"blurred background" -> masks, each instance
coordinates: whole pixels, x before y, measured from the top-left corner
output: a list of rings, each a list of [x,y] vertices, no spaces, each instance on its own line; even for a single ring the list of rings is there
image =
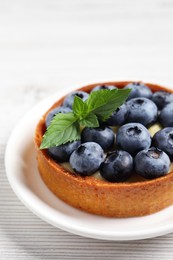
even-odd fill
[[[44,0],[0,0],[0,110],[1,124],[0,145],[1,149],[0,160],[1,179],[0,214],[1,225],[5,231],[0,238],[4,243],[1,249],[2,259],[14,259],[13,254],[19,259],[32,259],[31,255],[38,251],[42,260],[42,252],[52,257],[60,253],[56,243],[58,234],[65,242],[64,246],[68,244],[67,252],[71,257],[73,248],[77,255],[78,237],[57,230],[43,222],[28,211],[14,195],[6,179],[3,161],[6,142],[14,126],[24,114],[40,101],[53,93],[70,86],[80,86],[98,81],[125,80],[139,80],[164,84],[169,87],[173,87],[173,0],[147,0],[143,1],[135,0]],[[99,253],[103,245],[98,241],[90,243],[89,240],[81,238],[83,244],[88,243],[91,255],[95,252],[104,259],[105,255],[109,257],[110,248],[117,256],[121,255],[121,249],[128,259],[138,259],[138,253],[135,258],[131,254],[137,250],[136,244],[126,244],[128,249],[124,250],[123,243],[115,244],[110,242],[108,249]],[[152,259],[160,259],[156,252],[168,259],[172,259],[173,252],[171,248],[161,247],[163,240],[157,239],[138,243],[139,247],[143,247],[143,259],[150,259],[148,255],[152,255]],[[39,239],[39,232],[38,225],[42,230],[44,236],[43,244]],[[168,235],[165,239],[167,245],[172,245],[172,237]],[[16,218],[16,227],[10,228],[10,223]],[[18,232],[19,225],[25,232],[25,237]],[[45,251],[44,245],[49,241],[50,247]],[[72,246],[71,241],[76,238],[76,244]],[[35,244],[31,243],[33,235],[35,239]],[[151,248],[157,246],[157,251]],[[54,238],[49,234],[50,229]],[[133,258],[128,258],[130,253]],[[85,259],[80,257],[75,259]]]
[[[173,82],[173,0],[147,0],[143,1],[135,0],[72,0],[41,0],[10,0],[6,1],[0,0],[0,82],[1,94],[6,95],[10,98],[16,99],[16,104],[21,102],[20,98],[25,92],[27,101],[22,103],[22,111],[25,112],[25,107],[28,106],[29,98],[34,98],[31,105],[44,97],[62,88],[73,85],[81,85],[93,82],[108,80],[125,80],[123,79],[149,81],[166,84],[170,87]]]
[[[0,2],[0,79],[1,86],[33,86],[46,88],[48,86],[58,88],[75,83],[91,82],[97,80],[113,79],[114,80],[127,78],[130,79],[142,79],[172,82],[173,36],[173,0],[147,0],[143,1],[135,0],[127,1],[129,0],[62,0],[42,0],[17,0],[15,1],[9,0]]]

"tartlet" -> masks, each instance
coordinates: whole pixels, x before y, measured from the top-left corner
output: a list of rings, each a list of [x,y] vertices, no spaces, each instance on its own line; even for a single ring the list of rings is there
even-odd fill
[[[142,179],[137,179],[132,182],[112,183],[89,176],[83,177],[78,174],[71,172],[63,167],[62,164],[55,162],[48,154],[46,149],[40,150],[40,145],[44,134],[46,130],[45,119],[48,113],[54,108],[61,105],[63,103],[64,97],[63,97],[55,103],[43,116],[40,120],[36,128],[34,141],[36,146],[37,154],[38,167],[41,178],[49,189],[59,198],[68,204],[74,207],[85,211],[94,214],[111,217],[133,217],[146,215],[157,212],[173,204],[173,172],[171,172],[165,176],[150,180]],[[89,85],[78,89],[89,93],[96,85],[114,85],[121,89],[130,82],[105,82]],[[170,89],[154,84],[146,83],[146,84],[153,92],[163,90],[173,93]]]

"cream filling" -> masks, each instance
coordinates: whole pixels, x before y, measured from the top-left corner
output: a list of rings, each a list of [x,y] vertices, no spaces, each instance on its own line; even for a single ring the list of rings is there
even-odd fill
[[[148,129],[152,137],[153,137],[155,133],[162,129],[161,125],[157,123],[155,124],[154,124],[150,127]],[[136,174],[134,174],[127,180],[129,181],[125,181],[130,183],[132,182],[145,181],[146,179]],[[71,163],[65,162],[67,163],[62,163],[60,164],[64,167],[63,168],[70,172],[74,173],[74,172],[70,164]],[[99,171],[96,171],[95,173],[90,176],[90,177],[100,180],[104,180],[105,182],[105,180],[101,175]],[[115,138],[116,137],[116,133],[118,129],[118,127],[112,127],[113,130],[115,134]],[[172,172],[173,170],[173,163],[171,163],[170,167],[169,172]]]

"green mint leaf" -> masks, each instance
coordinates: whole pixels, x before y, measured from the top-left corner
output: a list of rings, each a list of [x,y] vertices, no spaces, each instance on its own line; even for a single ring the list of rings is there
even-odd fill
[[[73,112],[68,113],[64,114],[60,113],[55,116],[54,117],[50,125],[44,134],[42,142],[39,149],[43,149],[52,147],[57,146],[80,139],[80,125],[86,127],[99,127],[99,121],[104,121],[111,116],[111,115],[118,107],[124,103],[128,96],[131,90],[129,89],[114,89],[112,90],[102,90],[91,92],[88,99],[84,101],[77,96],[75,96],[73,106]]]
[[[73,113],[72,112],[64,114],[60,113],[59,113],[54,117],[50,125],[44,135],[43,138],[40,148],[41,149],[43,149],[61,145],[61,144],[65,144],[65,143],[80,139],[80,135],[79,124],[77,123],[77,119]]]
[[[84,119],[80,120],[80,124],[85,127],[99,127],[99,123],[97,117],[97,116],[91,113],[92,114],[88,114]]]
[[[88,107],[88,113],[92,113],[96,115],[99,119],[99,120],[104,121],[109,118],[114,111],[121,105],[124,103],[128,96],[131,90],[129,89],[115,89],[111,90],[103,90],[92,92],[91,93],[88,99],[85,101]]]
[[[87,114],[87,105],[80,97],[76,96],[75,95],[73,106],[72,108],[74,113],[77,117],[82,118]]]

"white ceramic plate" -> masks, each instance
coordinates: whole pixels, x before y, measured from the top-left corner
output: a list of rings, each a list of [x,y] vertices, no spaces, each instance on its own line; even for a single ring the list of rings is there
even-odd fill
[[[20,200],[34,213],[41,218],[54,226],[75,234],[87,237],[109,240],[134,240],[158,236],[169,233],[173,231],[173,206],[152,215],[143,217],[129,218],[119,219],[121,218],[108,218],[89,214],[71,207],[63,202],[50,192],[41,179],[38,172],[37,167],[36,156],[34,147],[33,138],[35,127],[39,119],[50,106],[58,99],[66,93],[62,91],[42,102],[23,118],[14,130],[10,138],[6,149],[5,162],[8,179],[14,191]]]

